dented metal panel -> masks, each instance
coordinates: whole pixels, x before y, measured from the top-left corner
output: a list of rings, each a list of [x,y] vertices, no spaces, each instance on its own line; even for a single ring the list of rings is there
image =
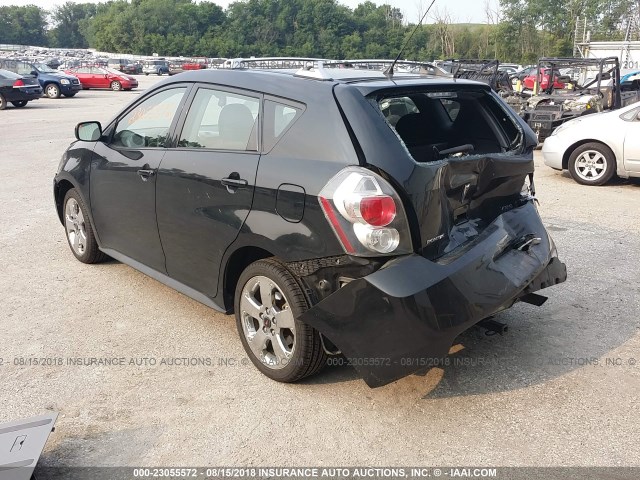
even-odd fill
[[[566,268],[556,257],[555,246],[545,230],[533,202],[503,213],[473,241],[434,262],[415,254],[393,260],[374,273],[349,283],[311,308],[300,319],[322,333],[341,350],[370,387],[377,387],[438,363],[447,353],[456,336],[476,323],[515,303],[520,295],[564,281],[566,277]],[[538,242],[529,242],[522,248],[524,238],[536,238]]]

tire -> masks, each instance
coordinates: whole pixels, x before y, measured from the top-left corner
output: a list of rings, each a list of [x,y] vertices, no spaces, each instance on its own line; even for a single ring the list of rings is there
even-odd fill
[[[118,91],[122,90],[122,86],[120,82],[118,81],[112,81],[110,85],[110,88],[114,91]]]
[[[72,92],[74,93],[68,93],[64,94],[65,97],[70,98],[74,97],[75,96],[77,92]]]
[[[609,181],[614,175],[616,171],[616,160],[615,156],[609,147],[601,143],[591,142],[578,147],[571,153],[568,164],[568,169],[571,176],[576,182],[585,185],[598,186],[603,185]]]
[[[60,89],[56,84],[52,83],[45,85],[45,87],[44,92],[47,97],[52,99],[56,99],[60,97],[61,94]]]
[[[23,101],[18,101],[10,102],[17,108],[21,108],[27,105],[28,101],[27,100],[21,100]]]
[[[309,308],[309,302],[295,277],[280,263],[271,258],[257,261],[248,266],[241,275],[236,288],[234,305],[237,328],[245,351],[257,369],[271,379],[281,382],[290,383],[319,372],[325,366],[327,357],[323,348],[320,334],[311,327],[298,320],[299,316]],[[261,293],[269,292],[270,300],[262,299]]]
[[[0,96],[0,110],[5,110],[7,106],[7,102],[5,98],[1,93]]]
[[[88,264],[98,263],[108,258],[98,247],[88,213],[88,211],[81,197],[76,189],[72,188],[66,193],[63,204],[63,218],[67,239],[72,252],[80,262]]]

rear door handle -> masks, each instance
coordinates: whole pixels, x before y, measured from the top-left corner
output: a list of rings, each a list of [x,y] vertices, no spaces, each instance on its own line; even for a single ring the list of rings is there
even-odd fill
[[[153,169],[141,169],[137,170],[138,175],[139,174],[143,181],[147,181],[147,180],[155,175],[155,170]]]
[[[248,184],[247,180],[243,179],[229,178],[222,178],[221,182],[223,185],[233,187],[238,187],[247,186]]]
[[[228,193],[234,193],[236,189],[245,187],[248,185],[248,181],[244,179],[239,178],[239,174],[237,172],[233,172],[227,177],[221,179],[222,185],[226,186]]]

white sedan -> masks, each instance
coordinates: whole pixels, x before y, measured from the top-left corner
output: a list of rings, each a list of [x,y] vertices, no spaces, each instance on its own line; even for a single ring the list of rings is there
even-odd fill
[[[603,185],[616,174],[620,177],[640,177],[640,101],[618,110],[584,116],[567,122],[558,127],[545,141],[542,148],[545,164],[557,170],[567,169],[576,182],[586,185]]]

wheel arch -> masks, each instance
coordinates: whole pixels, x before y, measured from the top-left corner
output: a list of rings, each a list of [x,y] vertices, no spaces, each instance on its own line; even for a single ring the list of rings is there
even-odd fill
[[[226,263],[224,271],[222,294],[222,300],[225,310],[229,313],[233,313],[234,307],[234,298],[236,286],[242,272],[252,263],[256,261],[274,256],[274,254],[266,249],[255,246],[243,246],[234,251],[229,257]]]
[[[82,195],[81,193],[72,182],[66,179],[62,179],[54,184],[54,196],[56,208],[59,220],[64,226],[63,210],[64,204],[64,199],[68,191],[74,188],[79,191],[79,194]]]
[[[615,150],[605,142],[600,140],[591,138],[582,139],[574,143],[569,147],[565,151],[563,155],[562,162],[562,167],[564,170],[568,170],[568,165],[569,159],[572,153],[578,148],[583,145],[590,143],[598,143],[606,147],[613,153],[614,157],[614,161],[618,162],[617,161]]]

